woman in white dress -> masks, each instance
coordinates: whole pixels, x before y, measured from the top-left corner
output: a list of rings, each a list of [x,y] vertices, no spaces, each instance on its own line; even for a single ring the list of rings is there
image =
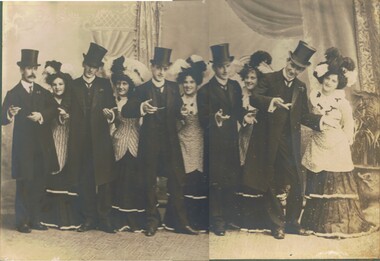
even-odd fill
[[[327,61],[319,64],[313,74],[321,85],[310,92],[310,100],[313,113],[318,114],[333,120],[329,120],[329,125],[320,132],[313,131],[310,141],[303,156],[302,163],[307,168],[307,182],[305,195],[307,200],[301,223],[303,227],[318,236],[343,238],[359,236],[373,231],[375,227],[365,219],[360,206],[358,189],[353,172],[354,168],[351,156],[350,146],[353,141],[354,122],[352,114],[352,109],[349,102],[345,97],[344,88],[353,83],[352,78],[355,65],[351,58],[341,56],[339,50],[335,48],[329,48],[326,52]]]

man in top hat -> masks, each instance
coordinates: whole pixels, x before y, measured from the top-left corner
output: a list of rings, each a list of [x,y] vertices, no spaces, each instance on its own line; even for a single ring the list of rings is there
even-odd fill
[[[309,60],[316,50],[301,40],[294,52],[290,52],[284,68],[279,71],[267,74],[254,90],[250,100],[251,105],[259,109],[256,118],[258,122],[252,135],[256,142],[253,149],[247,155],[247,161],[244,169],[247,179],[243,182],[251,188],[264,192],[266,210],[269,217],[272,234],[276,239],[283,239],[286,233],[305,235],[305,231],[300,226],[298,221],[302,208],[302,177],[300,159],[301,124],[316,130],[320,130],[321,124],[321,116],[309,113],[306,84],[296,77],[305,70],[310,64]],[[286,216],[285,216],[279,200],[286,201]]]
[[[244,118],[248,123],[252,123],[253,117],[252,113],[245,116],[242,104],[242,92],[239,82],[229,79],[229,69],[234,57],[229,55],[229,47],[228,43],[211,46],[213,61],[213,68],[215,75],[211,80],[198,91],[197,99],[199,114],[199,119],[205,135],[205,168],[209,170],[210,193],[210,215],[211,229],[217,236],[224,236],[228,223],[233,223],[236,214],[233,201],[240,165],[238,142],[238,122],[243,123]]]
[[[16,192],[15,211],[17,231],[24,233],[30,233],[31,229],[42,230],[48,229],[40,223],[40,214],[44,197],[46,174],[59,169],[57,157],[55,151],[52,134],[50,130],[50,120],[59,114],[52,94],[43,88],[35,82],[38,65],[38,50],[24,49],[21,52],[21,61],[16,63],[20,67],[21,77],[21,81],[6,94],[2,109],[2,125],[14,123],[13,133],[12,156],[12,176],[16,181]]]
[[[175,218],[178,221],[177,232],[189,234],[198,234],[198,231],[193,230],[189,225],[184,205],[183,190],[183,180],[185,173],[184,166],[177,131],[176,124],[178,119],[182,119],[181,109],[183,104],[179,91],[179,86],[174,82],[165,80],[165,76],[168,69],[171,64],[170,59],[171,49],[155,47],[154,57],[151,61],[152,79],[137,88],[135,93],[123,108],[122,113],[123,117],[134,118],[143,117],[143,123],[140,130],[140,134],[138,156],[140,171],[144,175],[145,187],[147,224],[146,227],[146,236],[154,236],[160,223],[160,217],[157,207],[156,188],[157,186],[156,179],[158,175],[166,174],[168,180],[168,191],[170,194],[170,202],[173,206]]]
[[[108,50],[94,43],[91,43],[87,54],[83,54],[84,58],[83,63],[83,75],[73,81],[70,109],[70,118],[71,122],[70,127],[68,165],[70,169],[76,176],[80,185],[80,195],[84,221],[77,231],[82,232],[98,228],[103,231],[109,233],[115,233],[114,229],[110,221],[110,213],[112,208],[111,201],[111,183],[114,178],[114,164],[115,160],[109,128],[109,124],[114,120],[115,115],[113,110],[116,106],[110,81],[96,76],[96,74],[103,65],[102,60]]]

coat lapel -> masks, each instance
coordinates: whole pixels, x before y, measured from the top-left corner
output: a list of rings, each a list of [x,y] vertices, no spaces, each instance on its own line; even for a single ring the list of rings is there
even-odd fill
[[[293,83],[294,84],[293,89],[292,98],[292,102],[291,100],[292,105],[291,109],[293,108],[299,94],[300,90],[302,87],[299,82],[298,79],[295,79]]]
[[[19,83],[16,87],[17,89],[18,103],[20,104],[15,104],[13,105],[19,107],[23,108],[24,106],[28,106],[29,102],[30,102],[29,97],[30,99],[30,94],[25,90],[20,81]]]
[[[211,81],[212,81],[211,87],[212,85],[213,90],[210,92],[213,93],[218,97],[217,101],[218,100],[225,104],[224,105],[228,107],[230,106],[229,95],[229,94],[226,95],[225,91],[221,88],[219,83],[216,79],[214,76]],[[227,92],[229,92],[229,89],[233,89],[227,87]],[[228,83],[227,84],[228,86]]]

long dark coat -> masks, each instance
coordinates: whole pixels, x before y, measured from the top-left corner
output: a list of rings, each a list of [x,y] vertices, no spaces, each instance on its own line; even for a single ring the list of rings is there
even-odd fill
[[[174,176],[171,176],[172,180],[174,177],[178,180],[173,184],[183,184],[183,180],[185,172],[181,149],[177,132],[177,120],[182,119],[181,112],[181,108],[183,104],[179,91],[179,87],[175,82],[165,81],[166,103],[165,107],[168,141],[170,164],[171,165],[166,167],[173,172]],[[158,141],[158,137],[156,132],[157,128],[154,114],[148,114],[143,117],[143,123],[140,129],[139,145],[138,150],[138,157],[142,173],[145,173],[144,170],[149,169],[150,171],[149,163],[156,153],[154,149],[155,145]],[[141,103],[147,100],[152,99],[151,105],[156,106],[157,101],[155,87],[151,80],[136,88],[137,89],[133,95],[122,109],[122,113],[123,117],[132,118],[138,118],[141,116],[140,107]]]
[[[241,88],[238,82],[229,79],[227,83],[227,91],[223,90],[214,76],[207,84],[200,88],[197,95],[198,110],[199,120],[204,131],[205,153],[205,167],[209,172],[210,184],[216,184],[223,187],[228,186],[235,186],[238,179],[240,168],[238,136],[238,122],[242,121],[244,111],[242,105],[242,93]],[[223,122],[222,126],[218,127],[215,120],[215,115],[221,108],[224,114],[230,115],[229,119]]]
[[[247,153],[246,161],[243,172],[243,184],[249,188],[260,190],[265,192],[272,184],[275,171],[275,160],[282,130],[280,123],[284,121],[285,114],[280,112],[278,107],[273,113],[269,113],[268,110],[272,98],[281,96],[280,90],[285,86],[283,74],[282,70],[272,73],[266,74],[257,87],[253,89],[253,94],[250,99],[251,105],[259,109],[256,119],[258,123],[254,125],[253,131]],[[292,104],[289,118],[294,160],[300,182],[302,183],[300,146],[301,140],[301,124],[306,126],[315,130],[319,130],[320,116],[309,113],[306,84],[296,78],[293,82]]]
[[[50,172],[59,170],[59,167],[52,134],[50,127],[51,120],[58,115],[57,105],[51,93],[36,83],[33,84],[33,92],[31,96],[24,88],[20,82],[6,94],[2,108],[2,125],[6,125],[10,123],[7,117],[7,112],[10,106],[20,107],[21,109],[15,117],[14,122],[12,150],[12,177],[15,179],[24,179],[28,180],[33,179],[33,171],[35,162],[34,158],[36,151],[42,152],[44,165],[45,174]],[[38,112],[42,114],[43,120],[42,124],[26,119],[31,112]]]
[[[83,78],[81,77],[74,80],[72,86],[71,90],[69,111],[70,115],[70,129],[68,159],[69,169],[75,173],[77,178],[83,173],[85,153],[92,153],[94,165],[95,181],[96,185],[101,185],[111,182],[114,178],[114,171],[115,159],[110,132],[109,124],[103,113],[104,108],[112,109],[116,107],[113,91],[109,80],[97,77],[94,80],[91,87],[94,91],[92,102],[90,115],[86,115],[85,98],[87,87]],[[84,151],[85,146],[84,142],[88,139],[88,135],[91,135],[91,140],[92,152]],[[86,133],[86,119],[90,118],[90,133]]]

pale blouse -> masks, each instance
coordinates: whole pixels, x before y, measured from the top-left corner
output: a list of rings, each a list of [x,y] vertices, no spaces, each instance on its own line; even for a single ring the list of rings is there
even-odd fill
[[[350,145],[352,143],[354,127],[354,120],[352,114],[352,109],[349,102],[345,97],[343,90],[335,90],[331,95],[325,96],[320,89],[316,89],[310,92],[310,102],[312,106],[312,112],[321,115],[327,115],[340,120],[340,127],[336,128],[328,126],[323,127],[322,131],[313,131],[309,143],[306,148],[305,153],[302,160],[302,164],[308,169],[316,173],[323,171],[340,172],[345,172],[352,171],[354,167],[351,154]]]

